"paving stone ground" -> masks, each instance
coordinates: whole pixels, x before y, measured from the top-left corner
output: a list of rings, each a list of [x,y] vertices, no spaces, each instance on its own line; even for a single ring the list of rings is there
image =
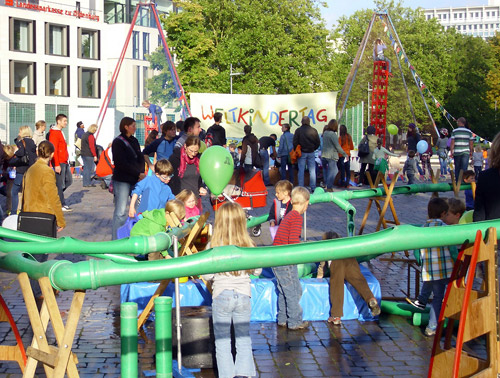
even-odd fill
[[[273,323],[251,323],[251,334],[258,377],[314,377],[423,376],[427,374],[432,340],[423,336],[421,329],[410,324],[408,319],[402,317],[382,314],[377,322],[344,321],[340,328],[321,321],[315,322],[305,331],[290,331],[279,328]],[[113,286],[87,292],[73,348],[79,359],[78,369],[82,377],[120,377],[120,356],[119,317],[120,293],[119,286]],[[67,202],[75,211],[66,215],[68,227],[60,234],[88,241],[99,241],[110,240],[113,207],[111,194],[100,188],[82,188],[81,179],[77,178],[66,194]],[[334,204],[318,204],[310,207],[307,213],[307,240],[320,240],[323,232],[332,230],[346,236],[346,215]],[[406,263],[382,260],[378,258],[365,263],[380,281],[383,297],[403,296],[401,289],[406,291],[407,279]],[[32,335],[20,288],[14,274],[0,271],[0,290],[12,313],[20,331],[25,347],[29,345]],[[427,203],[431,194],[395,195],[394,202],[401,223],[416,224],[425,222]],[[154,344],[140,344],[140,372],[154,370]],[[16,377],[21,375],[16,363],[0,362],[0,377]],[[14,344],[14,338],[6,323],[0,323],[0,344]],[[69,309],[72,292],[61,292],[58,297],[58,302],[64,317]],[[357,209],[356,224],[357,230],[369,200],[356,200],[351,202]],[[378,218],[376,211],[372,210],[364,233],[374,232]],[[262,235],[254,240],[260,245],[270,245],[269,228],[264,224]],[[66,259],[76,262],[85,258],[77,255],[51,255],[51,258]],[[195,375],[199,377],[214,377],[216,373],[206,368]],[[269,187],[268,202],[270,206],[273,197],[274,189]],[[258,215],[264,213],[267,209],[254,209],[251,214]],[[50,343],[56,343],[53,334],[49,327]],[[45,375],[40,367],[37,372],[41,376]],[[147,334],[153,334],[151,323]],[[207,210],[209,206],[205,199],[204,205]],[[394,257],[404,257],[401,252]],[[451,192],[443,196],[452,197]]]

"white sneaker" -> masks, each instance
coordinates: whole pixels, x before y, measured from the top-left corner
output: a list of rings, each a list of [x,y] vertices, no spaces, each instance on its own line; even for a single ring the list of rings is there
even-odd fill
[[[69,207],[70,206],[64,205],[66,206],[62,206],[62,211],[65,212],[71,212],[74,210]]]

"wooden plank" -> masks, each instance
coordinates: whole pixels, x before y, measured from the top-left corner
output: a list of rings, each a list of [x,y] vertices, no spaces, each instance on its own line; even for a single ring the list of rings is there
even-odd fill
[[[55,367],[56,363],[56,355],[51,353],[47,353],[35,348],[31,346],[29,346],[26,352],[27,356],[53,368]]]

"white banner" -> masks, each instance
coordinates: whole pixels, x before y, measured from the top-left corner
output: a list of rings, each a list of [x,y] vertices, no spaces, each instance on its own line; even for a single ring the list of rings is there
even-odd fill
[[[325,92],[321,93],[284,95],[254,95],[232,94],[194,93],[190,94],[192,116],[200,118],[203,129],[207,130],[213,123],[213,114],[220,111],[223,115],[222,123],[228,137],[244,137],[243,129],[246,124],[252,126],[252,131],[258,138],[273,133],[281,136],[281,125],[287,123],[291,125],[293,132],[296,127],[300,126],[302,117],[306,116],[311,119],[311,124],[320,134],[328,121],[336,117],[336,102],[337,92]]]

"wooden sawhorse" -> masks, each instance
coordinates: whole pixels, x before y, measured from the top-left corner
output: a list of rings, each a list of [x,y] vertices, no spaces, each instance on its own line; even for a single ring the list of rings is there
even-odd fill
[[[34,335],[33,340],[26,353],[28,358],[23,377],[34,377],[38,362],[42,363],[46,376],[50,378],[63,378],[66,373],[69,378],[80,377],[77,368],[78,359],[72,351],[72,347],[85,296],[85,291],[75,291],[65,326],[62,319],[53,290],[48,277],[43,277],[38,280],[43,296],[43,301],[39,312],[27,273],[19,273],[18,278]],[[46,332],[49,321],[51,321],[58,347],[50,346],[47,339]]]

